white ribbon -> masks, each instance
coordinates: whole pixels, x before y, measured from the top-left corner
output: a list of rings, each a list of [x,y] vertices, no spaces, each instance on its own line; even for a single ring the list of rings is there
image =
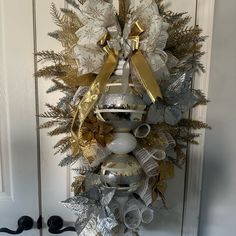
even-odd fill
[[[131,44],[129,37],[132,25],[135,21],[139,20],[145,30],[141,38],[140,45],[140,49],[147,59],[154,72],[155,72],[164,66],[167,60],[167,55],[163,50],[165,46],[168,36],[167,32],[168,24],[164,22],[159,13],[158,8],[154,0],[147,0],[143,1],[142,0],[137,10],[129,9],[131,12],[131,17],[125,26],[123,32],[121,31],[114,8],[111,4],[101,0],[88,0],[79,8],[81,9],[78,13],[83,22],[84,26],[79,29],[76,33],[78,40],[77,44],[74,48],[75,56],[78,60],[78,71],[79,75],[90,73],[99,73],[100,69],[104,62],[104,58],[105,54],[97,43],[104,34],[104,33],[109,32],[111,38],[108,42],[109,47],[115,50],[122,51],[124,59],[127,59],[132,51]]]

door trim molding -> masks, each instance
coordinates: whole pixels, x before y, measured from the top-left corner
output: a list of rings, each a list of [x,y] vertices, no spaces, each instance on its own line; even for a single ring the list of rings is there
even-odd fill
[[[10,138],[9,129],[10,131],[9,122],[9,104],[8,87],[7,78],[6,59],[5,44],[6,46],[5,35],[5,29],[4,22],[5,24],[4,13],[4,4],[2,0],[0,0],[0,108],[1,112],[0,119],[0,200],[12,200],[13,198],[12,168],[11,154],[10,143],[11,142]]]
[[[182,236],[197,236],[198,234],[199,219],[200,207],[201,196],[202,182],[202,175],[204,156],[205,130],[202,130],[199,132],[201,135],[198,140],[200,145],[190,145],[188,155],[189,157],[186,164],[186,174],[185,197],[183,215]],[[206,52],[202,59],[202,63],[205,65],[206,73],[204,74],[196,75],[194,82],[194,88],[202,90],[205,94],[207,98],[208,94],[208,91],[210,76],[211,50],[212,46],[213,26],[214,20],[214,12],[215,0],[197,0],[196,11],[196,24],[200,26],[203,30],[203,35],[208,36],[202,50]],[[199,120],[205,122],[206,120],[207,106],[199,106],[193,110],[191,115],[192,119]]]

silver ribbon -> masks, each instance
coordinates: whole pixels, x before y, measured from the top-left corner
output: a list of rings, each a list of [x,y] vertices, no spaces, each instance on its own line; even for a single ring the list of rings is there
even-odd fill
[[[137,147],[133,152],[133,153],[139,162],[147,176],[151,177],[154,176],[158,175],[159,166],[157,161],[163,160],[167,157],[165,151],[173,149],[176,145],[176,143],[172,136],[167,132],[158,132],[158,135],[162,141],[162,145],[158,148],[157,147],[147,150],[149,149]]]
[[[141,187],[137,189],[135,193],[140,197],[146,206],[149,206],[152,202],[152,191],[149,185],[149,178],[146,178],[146,179],[144,183]]]
[[[147,149],[143,148],[136,148],[133,152],[136,158],[139,162],[147,176],[151,177],[154,176],[158,175],[159,171],[159,166],[157,161],[153,159],[152,155],[150,153]]]
[[[139,227],[142,221],[142,219],[141,212],[140,212],[138,200],[134,199],[131,199],[127,201],[124,207],[124,214],[123,219],[124,217],[124,224],[125,224],[127,228],[131,229],[135,229]]]
[[[134,128],[133,132],[136,138],[143,138],[147,137],[151,130],[151,126],[149,124],[145,123],[144,123],[140,125],[135,129]]]
[[[117,221],[120,220],[121,220],[122,215],[121,206],[122,205],[118,202],[119,201],[113,198],[111,202],[109,203],[109,207],[113,213]]]
[[[192,93],[191,89],[192,73],[188,72],[189,73],[179,73],[172,75],[172,77],[164,83],[162,83],[162,88],[163,94],[165,98],[165,105],[160,102],[150,105],[147,116],[147,122],[151,124],[156,124],[161,122],[165,122],[171,125],[175,125],[183,118],[183,113],[187,112],[190,108],[194,106],[198,99],[196,95]]]
[[[154,212],[151,208],[144,205],[140,200],[134,198],[130,198],[126,203],[124,207],[124,222],[128,229],[135,229],[139,227],[141,223],[142,222],[146,224],[151,223],[151,220],[152,222],[154,216]]]
[[[106,189],[100,188],[92,188],[92,189],[75,197],[70,198],[62,202],[63,205],[69,209],[74,212],[74,214],[78,216],[75,226],[77,232],[79,236],[97,235],[99,233],[106,236],[112,236],[112,229],[118,225],[118,223],[108,205],[111,201],[115,193],[115,190]]]

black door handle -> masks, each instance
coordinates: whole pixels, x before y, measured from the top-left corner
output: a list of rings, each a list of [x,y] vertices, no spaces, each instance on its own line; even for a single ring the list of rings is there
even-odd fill
[[[34,222],[32,218],[28,216],[23,216],[19,218],[18,223],[18,227],[16,231],[11,230],[7,228],[0,228],[0,232],[6,233],[9,234],[20,234],[24,231],[26,231],[32,229],[33,227]]]
[[[52,234],[60,234],[67,231],[76,231],[75,228],[76,227],[69,226],[71,227],[67,227],[62,229],[63,225],[63,219],[59,216],[52,216],[48,219],[47,224],[49,228],[48,231]]]

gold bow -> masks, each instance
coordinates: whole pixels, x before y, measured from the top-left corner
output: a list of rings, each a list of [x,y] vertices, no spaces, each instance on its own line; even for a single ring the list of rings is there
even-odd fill
[[[99,98],[100,94],[104,93],[106,85],[109,79],[115,70],[117,66],[119,57],[119,52],[115,51],[109,47],[107,43],[111,36],[108,33],[103,36],[99,42],[100,45],[103,46],[103,50],[108,54],[103,65],[99,73],[87,92],[83,97],[78,106],[73,119],[71,131],[72,135],[73,143],[78,143],[82,137],[81,129],[85,120],[86,119]],[[162,98],[161,91],[159,86],[147,61],[142,53],[139,49],[140,35],[145,31],[137,20],[132,26],[131,32],[129,36],[131,43],[132,50],[131,63],[135,71],[137,76],[143,85],[147,92],[153,102],[155,102],[156,98],[158,97]],[[79,150],[77,147],[77,153]]]

